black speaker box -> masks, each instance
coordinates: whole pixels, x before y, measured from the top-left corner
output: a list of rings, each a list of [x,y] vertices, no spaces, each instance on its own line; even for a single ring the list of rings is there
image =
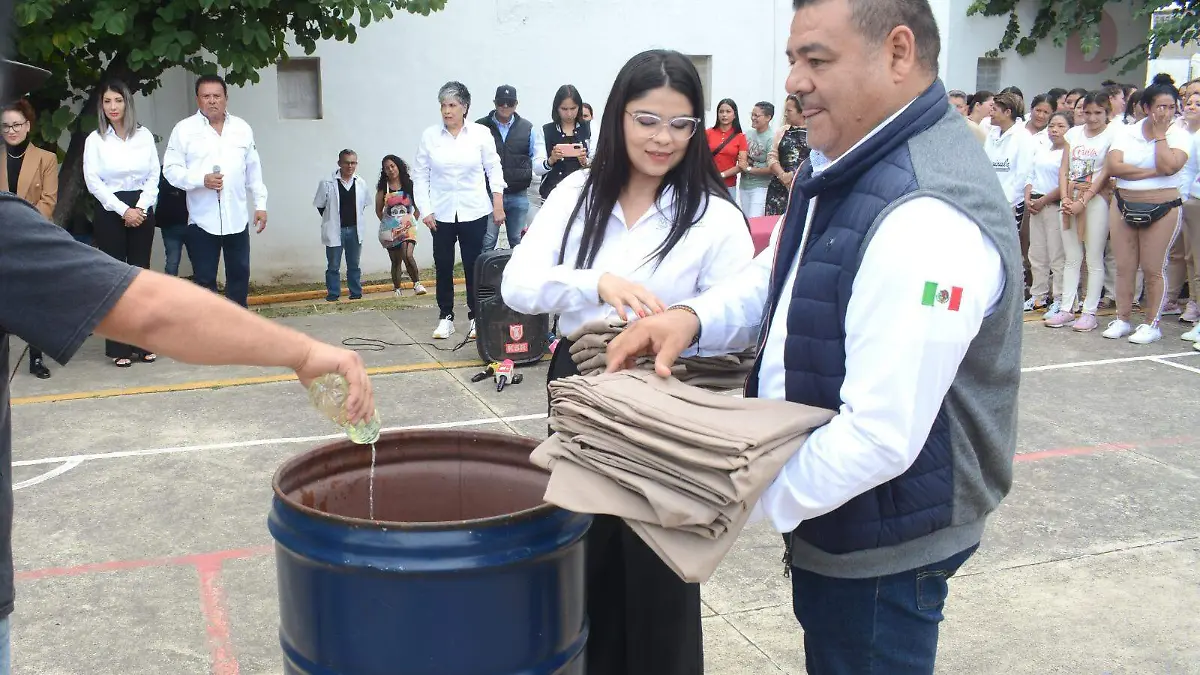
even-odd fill
[[[501,291],[503,271],[511,256],[511,249],[498,249],[480,254],[475,266],[476,304],[476,345],[480,358],[486,363],[511,359],[516,366],[539,362],[548,349],[549,316],[545,314],[535,315],[524,314],[511,309],[504,303]]]

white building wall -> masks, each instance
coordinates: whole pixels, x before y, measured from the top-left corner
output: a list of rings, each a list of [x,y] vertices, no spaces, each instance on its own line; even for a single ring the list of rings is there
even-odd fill
[[[783,103],[783,53],[790,13],[789,0],[739,0],[736,12],[722,0],[573,0],[450,0],[445,10],[426,17],[405,14],[360,31],[356,44],[323,43],[313,55],[321,58],[322,120],[281,120],[278,112],[276,68],[263,70],[260,84],[230,91],[230,112],[247,119],[254,129],[269,193],[269,226],[262,235],[252,235],[252,276],[255,282],[322,279],[325,262],[317,215],[311,204],[318,179],[336,168],[337,152],[346,147],[358,151],[361,175],[374,185],[382,157],[390,152],[412,162],[422,129],[440,122],[436,92],[447,80],[460,80],[469,87],[474,102],[468,116],[473,120],[488,114],[496,87],[506,83],[518,88],[519,112],[539,128],[548,121],[554,93],[563,84],[575,84],[599,116],[618,69],[634,54],[653,47],[712,57],[712,104],[727,96],[738,102],[745,125],[753,102],[765,99]],[[176,120],[195,111],[191,75],[178,75],[152,96],[142,115],[164,142]],[[364,245],[363,274],[380,274],[389,268],[385,251],[371,240]],[[422,269],[432,265],[432,240],[423,230],[416,250]]]
[[[792,14],[790,0],[738,0],[735,12],[722,0],[451,0],[443,11],[424,17],[405,14],[360,31],[356,44],[322,43],[313,56],[321,57],[321,120],[280,119],[276,68],[265,69],[258,84],[230,91],[230,111],[247,119],[254,129],[268,187],[270,224],[264,234],[252,236],[252,278],[257,283],[321,280],[325,262],[317,215],[310,205],[318,178],[334,170],[338,151],[347,147],[359,152],[360,173],[373,184],[383,155],[393,153],[412,161],[422,129],[439,122],[436,92],[448,79],[464,81],[473,95],[472,120],[488,113],[496,86],[511,83],[519,92],[519,113],[538,126],[548,121],[553,96],[560,84],[574,84],[600,116],[616,72],[635,53],[653,47],[712,57],[710,103],[729,96],[738,102],[744,126],[752,104],[763,99],[782,105],[787,68],[784,52]],[[1006,19],[966,17],[967,0],[930,0],[942,32],[941,75],[949,88],[976,90],[976,60],[1000,42]],[[1006,53],[1001,78],[1031,94],[1054,87],[1097,86],[1101,80],[1117,76],[1117,69],[1088,65],[1077,51],[1045,44],[1029,59]],[[142,120],[165,141],[174,123],[195,110],[191,75],[172,72],[159,91],[140,103]],[[1105,27],[1102,54],[1119,54],[1145,36],[1149,22],[1132,22],[1119,8]],[[373,240],[364,245],[363,273],[377,276],[388,269],[387,255]],[[422,268],[431,266],[432,248],[428,233],[422,231],[416,252]],[[1031,21],[1035,2],[1028,1],[1022,20]],[[1137,82],[1145,77],[1140,72],[1119,78]],[[157,246],[153,265],[161,266],[161,246]]]
[[[1101,27],[1101,46],[1093,56],[1084,57],[1077,38],[1060,48],[1047,39],[1030,57],[1023,57],[1012,51],[1002,54],[1001,86],[1017,85],[1029,99],[1054,87],[1098,89],[1101,81],[1112,79],[1122,82],[1140,83],[1145,79],[1145,68],[1121,75],[1119,66],[1108,66],[1106,59],[1122,54],[1145,39],[1149,31],[1149,18],[1134,20],[1126,4],[1107,3]],[[949,88],[971,92],[979,89],[976,79],[978,59],[997,46],[1003,37],[1008,21],[1008,16],[992,17],[966,16],[969,0],[931,0],[942,31],[943,52],[941,75]],[[1031,26],[1040,3],[1033,0],[1024,0],[1018,11],[1023,31]]]

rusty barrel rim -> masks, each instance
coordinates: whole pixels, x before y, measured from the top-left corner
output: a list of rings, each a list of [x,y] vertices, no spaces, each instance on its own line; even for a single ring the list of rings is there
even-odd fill
[[[545,501],[537,506],[508,513],[476,519],[423,522],[377,520],[332,514],[303,504],[290,496],[283,483],[290,478],[301,479],[305,467],[327,461],[337,468],[352,470],[370,465],[370,446],[357,444],[347,439],[340,439],[288,459],[276,471],[272,479],[272,488],[277,502],[308,517],[331,523],[375,530],[442,531],[502,526],[544,516],[562,509]],[[413,458],[438,458],[437,444],[444,446],[455,440],[460,455],[481,458],[484,447],[518,449],[527,457],[539,443],[536,439],[513,434],[482,431],[457,431],[414,429],[383,432],[375,445],[391,441],[403,441],[408,444],[404,451]],[[550,475],[543,469],[529,462],[525,465],[529,470]],[[382,464],[383,451],[377,450],[377,467]],[[326,471],[325,476],[336,474],[336,470]],[[494,461],[496,456],[488,456],[488,461]],[[509,452],[510,459],[519,453]],[[367,458],[364,463],[359,456]]]

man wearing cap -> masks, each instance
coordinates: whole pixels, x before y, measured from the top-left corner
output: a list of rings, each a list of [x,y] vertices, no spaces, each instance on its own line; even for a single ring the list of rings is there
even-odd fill
[[[152,352],[192,364],[232,364],[291,368],[304,386],[325,373],[337,372],[346,378],[351,388],[347,408],[351,419],[364,419],[374,408],[372,392],[361,358],[354,352],[324,344],[294,330],[266,320],[191,283],[128,265],[80,242],[11,193],[0,193],[0,285],[6,297],[0,304],[0,369],[9,373],[9,333],[19,337],[64,365],[93,331],[102,337],[140,346]],[[0,675],[11,673],[9,619],[14,607],[14,569],[12,555],[13,492],[9,379],[0,377]],[[5,60],[0,63],[0,100],[6,102],[42,84],[48,71]]]
[[[492,132],[502,163],[504,178],[507,184],[504,191],[503,204],[507,219],[505,224],[510,248],[514,247],[520,242],[521,234],[525,227],[530,206],[526,190],[530,187],[534,175],[543,176],[549,171],[542,135],[534,132],[533,124],[516,113],[518,103],[516,89],[509,85],[502,85],[497,89],[494,101],[495,109],[487,116],[477,121]],[[500,227],[489,217],[487,230],[484,237],[482,252],[496,249]]]

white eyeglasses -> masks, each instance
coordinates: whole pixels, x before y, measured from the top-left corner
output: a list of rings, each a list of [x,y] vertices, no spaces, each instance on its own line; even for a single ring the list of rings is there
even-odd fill
[[[672,139],[683,141],[687,141],[694,135],[698,128],[700,122],[698,118],[682,116],[672,118],[665,120],[656,114],[645,112],[626,112],[632,117],[638,130],[645,134],[647,138],[655,138],[665,125]]]

